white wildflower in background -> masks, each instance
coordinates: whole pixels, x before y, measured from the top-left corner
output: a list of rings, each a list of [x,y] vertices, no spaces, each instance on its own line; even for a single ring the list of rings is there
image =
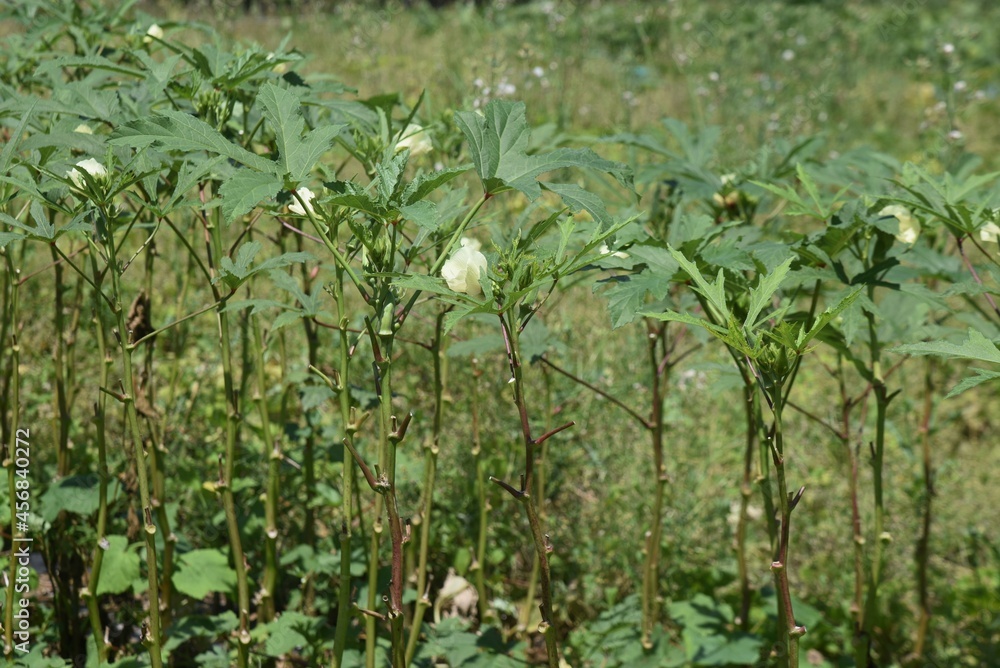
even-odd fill
[[[979,230],[980,234],[980,239],[985,242],[1000,243],[1000,226],[993,222],[989,222]]]
[[[409,149],[411,157],[415,157],[424,154],[428,153],[433,149],[433,145],[425,130],[421,126],[414,124],[409,124],[403,132],[401,139],[397,142],[396,147],[397,152],[405,149]]]
[[[164,36],[164,31],[159,25],[154,23],[149,27],[143,40],[144,43],[149,44],[156,40],[162,40]]]
[[[294,196],[288,208],[291,213],[307,216],[307,209],[310,214],[314,213],[314,209],[311,202],[315,196],[313,192],[307,188],[298,188],[296,191],[305,204],[305,209],[302,205]]]
[[[739,525],[741,502],[735,501],[730,504],[730,512],[727,518],[727,523],[734,529]],[[754,522],[760,519],[763,515],[763,510],[753,505],[747,505],[747,517],[749,521]]]
[[[899,224],[899,230],[895,238],[902,243],[909,245],[913,245],[916,241],[920,232],[920,225],[907,208],[901,205],[890,205],[883,208],[878,214],[883,217],[891,216],[896,218]]]
[[[496,94],[499,96],[511,96],[515,94],[517,89],[515,85],[509,82],[505,79],[503,79],[496,85]]]
[[[781,56],[784,61],[789,62],[795,58],[795,53],[792,49],[787,49],[782,52]]]
[[[108,175],[107,170],[103,164],[93,158],[89,158],[76,163],[76,167],[66,172],[66,176],[71,179],[76,187],[82,189],[87,185],[82,174],[79,170],[81,169],[96,179],[105,179]]]
[[[482,246],[475,239],[461,238],[461,247],[445,263],[441,270],[441,274],[448,284],[450,290],[475,296],[481,294],[482,290],[478,279],[487,269],[487,260],[484,254],[478,249]]]

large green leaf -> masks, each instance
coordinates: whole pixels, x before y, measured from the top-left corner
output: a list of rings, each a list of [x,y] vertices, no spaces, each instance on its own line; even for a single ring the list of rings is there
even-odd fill
[[[258,172],[246,169],[241,169],[222,183],[219,190],[222,200],[222,211],[227,222],[231,222],[236,218],[246,214],[264,201],[273,198],[282,187],[283,181],[277,174],[265,172]]]
[[[773,296],[787,275],[791,266],[792,258],[788,258],[780,265],[771,271],[759,277],[757,286],[750,289],[750,302],[744,325],[747,330],[752,330],[757,323],[757,319],[764,307],[770,303]]]
[[[112,135],[108,143],[136,148],[155,146],[165,150],[192,151],[204,151],[223,156],[259,171],[275,173],[279,167],[271,160],[255,154],[230,141],[208,124],[192,115],[178,111],[166,110],[155,116],[138,119],[119,127]]]
[[[313,130],[303,137],[304,122],[299,98],[289,91],[267,82],[261,88],[257,98],[263,109],[263,114],[273,127],[277,141],[279,153],[278,159],[282,172],[292,181],[296,183],[305,180],[318,160],[330,147],[334,139],[346,126],[342,124],[324,125]]]
[[[215,639],[229,633],[238,627],[239,622],[234,612],[227,610],[217,615],[213,616],[194,614],[187,614],[173,621],[166,631],[167,639],[163,648],[169,653],[185,642],[197,638]]]
[[[624,186],[633,189],[631,170],[625,165],[603,159],[591,150],[562,148],[545,154],[528,155],[530,131],[525,118],[525,104],[493,99],[484,109],[482,116],[474,112],[456,112],[456,122],[468,140],[470,155],[487,193],[494,194],[511,189],[519,190],[532,200],[541,195],[541,188],[536,179],[541,174],[564,168],[573,167],[593,169],[611,174]]]
[[[276,657],[289,653],[299,647],[308,647],[315,638],[320,629],[322,621],[320,618],[308,616],[296,611],[285,611],[282,615],[267,625],[268,636],[265,645],[265,650],[268,655]]]
[[[178,591],[198,601],[213,592],[228,593],[234,590],[236,583],[236,573],[229,565],[228,557],[218,549],[198,549],[179,555],[178,566],[172,577],[173,584]]]
[[[106,537],[107,545],[104,549],[100,578],[96,595],[124,593],[132,587],[133,582],[140,578],[140,558],[138,553],[139,543],[129,547],[127,536],[110,535]]]
[[[634,321],[647,306],[647,293],[655,299],[664,299],[669,289],[669,278],[657,275],[647,271],[629,276],[621,280],[615,285],[607,290],[608,308],[613,328],[617,328]]]
[[[541,183],[543,188],[559,195],[563,202],[574,212],[586,211],[599,224],[599,229],[603,230],[613,224],[613,218],[607,211],[602,199],[596,195],[587,191],[575,184]]]
[[[42,518],[48,522],[54,522],[60,513],[64,511],[86,516],[96,511],[99,505],[98,482],[98,477],[92,474],[69,476],[61,479],[51,485],[41,497],[41,505],[39,512]]]
[[[934,341],[901,345],[891,349],[892,352],[916,355],[931,355],[954,359],[965,359],[1000,364],[1000,351],[995,344],[977,330],[970,328],[966,340],[961,344],[956,344],[946,341]],[[987,381],[1000,378],[1000,372],[996,371],[973,368],[974,376],[965,378],[955,387],[950,391],[947,397],[952,397]]]
[[[720,268],[715,282],[711,283],[705,278],[695,264],[689,260],[679,251],[671,247],[667,247],[670,253],[680,266],[691,278],[695,282],[696,288],[707,300],[709,304],[715,311],[719,322],[727,322],[732,318],[725,298],[725,287],[724,270]]]

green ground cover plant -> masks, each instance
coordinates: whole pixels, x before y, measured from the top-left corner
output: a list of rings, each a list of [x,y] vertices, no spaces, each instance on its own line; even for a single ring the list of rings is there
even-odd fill
[[[257,18],[252,25],[292,30],[237,44],[214,24],[230,10],[179,21],[165,7],[37,0],[4,7],[0,81],[1,433],[3,440],[3,650],[9,664],[33,666],[515,666],[981,666],[997,661],[1000,560],[992,479],[1000,333],[1000,194],[992,149],[996,31],[964,2],[960,8],[777,3],[722,9],[713,4],[544,2],[437,10],[391,4]],[[852,103],[847,91],[885,86],[884,72],[834,62],[813,44],[851,44],[913,65],[913,75]],[[904,137],[893,129],[912,120],[914,98],[928,98],[919,132]],[[323,21],[344,49],[322,50]],[[739,37],[767,27],[756,51]],[[462,57],[469,42],[490,58]],[[416,59],[403,44],[432,50]],[[722,110],[746,106],[738,121]]]

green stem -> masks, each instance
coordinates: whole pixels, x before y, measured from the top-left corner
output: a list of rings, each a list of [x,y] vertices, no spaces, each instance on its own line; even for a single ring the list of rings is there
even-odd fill
[[[920,605],[920,610],[913,654],[917,662],[922,659],[927,638],[930,619],[932,612],[928,583],[929,554],[932,514],[932,504],[935,493],[934,486],[934,475],[930,435],[933,410],[933,395],[934,391],[933,374],[935,365],[933,357],[927,357],[924,376],[924,398],[923,413],[920,428],[924,478],[924,494],[922,518],[922,530],[917,542],[915,553],[916,567],[916,582]]]
[[[252,343],[257,386],[254,398],[260,419],[264,459],[269,462],[268,469],[267,490],[265,496],[265,564],[263,580],[260,592],[259,617],[262,623],[267,623],[274,619],[276,610],[274,596],[277,588],[278,570],[277,545],[278,532],[277,523],[279,488],[279,467],[282,456],[281,441],[276,438],[272,429],[268,410],[267,383],[264,353],[265,347],[260,321],[255,318],[252,323],[253,333]]]
[[[477,499],[478,503],[478,528],[475,563],[473,564],[475,583],[478,594],[478,607],[480,619],[480,625],[484,625],[490,613],[489,602],[485,582],[485,571],[489,504],[486,486],[485,464],[483,458],[480,425],[478,379],[480,373],[477,368],[477,360],[472,358],[472,379],[470,403],[470,412],[472,425],[472,454],[475,462]]]
[[[158,525],[164,536],[164,549],[162,561],[161,594],[162,624],[164,629],[168,628],[172,619],[174,554],[177,538],[171,529],[165,502],[167,497],[166,486],[166,473],[162,465],[168,451],[163,442],[165,431],[164,420],[157,420],[151,415],[146,415],[150,444],[148,451],[150,460],[150,470],[153,489],[151,501],[155,510]],[[146,314],[144,325],[152,328],[151,321],[152,296],[157,292],[154,280],[155,244],[150,236],[146,243],[150,250],[145,257],[145,275]],[[155,415],[155,391],[153,355],[155,349],[154,340],[144,336],[146,351],[144,360],[145,390],[148,405]],[[139,347],[133,343],[133,348]]]
[[[72,422],[70,414],[66,380],[69,370],[66,365],[66,337],[75,335],[74,331],[66,325],[64,311],[65,307],[63,297],[65,289],[63,281],[63,269],[53,242],[49,247],[53,259],[54,281],[54,321],[56,333],[53,352],[55,383],[55,409],[53,413],[53,432],[58,434],[56,476],[61,478],[69,474],[69,427]]]
[[[781,392],[779,387],[774,394],[773,414],[774,418],[772,456],[778,487],[781,518],[777,557],[771,565],[771,569],[774,576],[779,605],[779,624],[784,626],[785,653],[781,660],[781,664],[790,668],[798,668],[799,660],[799,639],[807,629],[796,624],[791,598],[788,573],[789,563],[790,523],[791,513],[794,507],[792,498],[788,492],[784,462],[784,450],[782,420]]]
[[[875,540],[868,580],[867,595],[863,612],[863,640],[862,645],[865,651],[865,664],[870,660],[872,637],[879,617],[879,590],[884,559],[884,549],[890,538],[885,529],[885,519],[883,479],[884,439],[887,407],[890,400],[885,385],[877,378],[873,386],[876,403],[876,436],[872,451],[874,510],[874,530]]]
[[[343,517],[341,525],[340,562],[340,576],[338,596],[338,609],[334,641],[334,653],[333,668],[340,668],[343,663],[343,654],[347,639],[347,631],[351,616],[350,612],[353,505],[355,481],[354,468],[345,451],[342,470],[343,486]],[[344,272],[338,268],[333,286],[334,298],[338,308],[340,364],[337,390],[341,417],[341,421],[344,426],[345,439],[352,439],[355,431],[352,423],[349,384],[350,375],[349,368],[351,358],[349,343],[348,322],[344,294]]]
[[[133,359],[133,347],[127,339],[128,331],[122,299],[121,276],[110,220],[103,209],[100,213],[104,221],[105,231],[101,242],[107,254],[112,286],[113,313],[116,319],[123,369],[123,384],[125,392],[122,398],[125,405],[127,422],[131,438],[131,446],[136,465],[140,496],[140,514],[143,519],[145,535],[150,624],[147,632],[142,635],[150,655],[153,668],[162,668],[159,581],[155,537],[157,529],[153,521],[153,512],[146,460],[135,402],[137,387],[134,376]]]
[[[311,500],[316,498],[316,444],[322,427],[319,421],[319,413],[317,409],[311,408],[304,411],[305,421],[308,427],[303,445],[302,466],[304,493],[305,498],[310,500],[305,506],[303,524],[303,542],[313,550],[317,550],[316,515],[316,508]],[[316,368],[319,363],[319,354],[320,342],[318,338],[318,326],[311,319],[303,319],[302,323],[306,337],[307,349],[307,361],[310,368]],[[302,582],[302,609],[308,614],[312,614],[315,608],[316,586],[316,577],[310,573]],[[304,291],[308,294],[311,290],[307,273],[303,266],[304,280]]]
[[[100,582],[106,537],[107,515],[108,506],[107,495],[109,476],[107,461],[106,432],[106,409],[107,393],[99,391],[94,406],[98,460],[99,504],[97,516],[96,538],[92,555],[89,586],[81,593],[87,605],[99,666],[107,662],[107,645],[104,639],[104,630],[101,623],[99,602],[97,594]],[[106,336],[103,319],[101,315],[101,298],[95,293],[93,297],[93,315],[96,332],[95,339],[100,360],[98,386],[108,389],[109,370],[112,363],[112,359],[107,349]],[[95,255],[91,254],[94,283],[100,286],[101,278]]]
[[[226,447],[222,469],[222,479],[218,487],[221,494],[227,525],[232,560],[237,579],[237,595],[239,630],[237,638],[238,664],[241,668],[247,668],[249,649],[251,639],[249,631],[250,600],[246,564],[236,511],[233,487],[237,454],[237,423],[239,419],[238,398],[234,384],[229,315],[221,305],[217,311],[225,396],[227,409],[226,422]],[[220,265],[224,250],[218,211],[210,230],[211,240],[212,268],[217,269]],[[215,294],[216,300],[223,303],[221,295]]]
[[[420,517],[420,542],[417,569],[417,587],[418,597],[406,650],[406,666],[412,662],[420,635],[424,615],[430,604],[428,588],[428,559],[430,540],[430,530],[437,462],[439,451],[441,430],[443,425],[448,366],[446,352],[448,339],[444,335],[444,320],[447,310],[442,310],[437,316],[435,323],[435,332],[431,350],[433,357],[434,389],[435,399],[431,438],[425,444],[425,463],[422,511]]]
[[[10,350],[11,368],[11,409],[9,433],[11,437],[19,437],[20,395],[20,349],[18,339],[19,299],[19,279],[20,269],[15,269],[10,251],[5,254],[8,275],[9,293],[8,311],[4,314],[11,324],[11,345]],[[12,663],[14,648],[14,621],[15,589],[16,584],[13,549],[9,557],[4,618],[4,637],[5,641],[4,654]],[[2,443],[3,465],[7,471],[11,533],[12,541],[23,533],[17,529],[17,509],[15,459],[7,441]]]
[[[533,557],[529,583],[520,625],[524,630],[530,623],[531,612],[534,606],[537,585],[540,576],[541,564],[537,552]],[[536,480],[536,494],[539,499],[545,499],[546,479],[546,469],[545,464],[548,452],[548,444],[546,442],[541,444],[535,472]],[[551,385],[551,380],[548,374],[544,374],[545,382],[545,414],[546,418],[545,429],[549,429],[551,425],[552,408]],[[544,523],[544,509],[539,509],[540,520]]]
[[[871,463],[873,471],[874,517],[874,531],[875,539],[868,579],[866,600],[862,612],[861,625],[862,633],[856,649],[856,662],[860,661],[859,665],[868,665],[871,661],[871,647],[874,630],[878,622],[879,608],[879,589],[884,558],[884,549],[890,538],[885,529],[885,518],[883,488],[883,471],[885,424],[888,405],[892,397],[888,395],[881,368],[881,344],[879,340],[874,314],[866,312],[869,334],[869,348],[871,359],[871,383],[876,405],[876,429],[875,442],[871,446]],[[874,286],[870,286],[868,292],[869,300],[874,298]]]
[[[665,492],[668,479],[664,459],[664,436],[663,387],[658,348],[665,335],[666,324],[656,324],[647,320],[648,362],[651,373],[651,415],[648,425],[653,453],[654,494],[651,522],[646,541],[646,560],[643,571],[642,607],[643,613],[641,644],[650,650],[653,646],[652,634],[658,621],[659,569],[662,537],[662,520]]]
[[[504,482],[503,487],[525,506],[535,550],[539,561],[542,602],[540,606],[542,621],[538,628],[545,640],[549,668],[558,668],[560,660],[558,646],[555,633],[548,553],[552,549],[543,531],[541,518],[533,496],[531,492],[532,488],[535,448],[554,432],[549,432],[539,439],[532,438],[531,434],[524,391],[519,340],[520,328],[510,323],[501,314],[500,321],[506,345],[513,379],[514,402],[519,414],[525,451],[525,470],[520,491],[515,490]]]
[[[740,585],[741,599],[739,622],[740,627],[744,632],[749,630],[749,617],[752,593],[747,562],[746,535],[749,503],[753,492],[754,454],[757,450],[756,436],[757,432],[754,407],[755,393],[753,386],[744,383],[743,390],[746,435],[742,484],[740,488],[740,508],[735,539],[735,550],[737,555],[738,577]]]

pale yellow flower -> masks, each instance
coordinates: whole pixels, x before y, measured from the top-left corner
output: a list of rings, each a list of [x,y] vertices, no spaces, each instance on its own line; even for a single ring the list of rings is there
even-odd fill
[[[66,172],[66,176],[71,179],[75,186],[81,189],[85,187],[86,183],[82,174],[77,168],[81,169],[96,179],[105,179],[108,175],[107,170],[103,164],[93,158],[89,158],[76,163],[76,167]]]
[[[921,230],[920,224],[907,208],[901,205],[895,204],[884,207],[878,214],[883,217],[890,216],[897,218],[899,226],[899,230],[895,236],[898,241],[908,245],[912,245],[916,242]]]
[[[979,230],[980,234],[980,239],[985,242],[1000,243],[1000,226],[993,222],[989,222]]]
[[[478,250],[478,242],[470,239],[462,239],[463,245],[445,263],[441,271],[442,276],[447,282],[449,289],[474,296],[481,294],[482,290],[479,281],[480,275],[487,271],[487,260],[484,254]]]
[[[94,131],[86,124],[81,122],[74,130],[74,132],[83,134],[87,134],[92,135]]]
[[[425,130],[421,126],[414,124],[409,124],[403,132],[401,138],[396,145],[396,151],[398,152],[404,149],[409,149],[411,157],[415,157],[424,154],[428,153],[433,149],[433,145]]]
[[[149,44],[156,40],[162,40],[164,36],[164,31],[159,25],[154,23],[148,29],[143,39],[143,43]]]
[[[294,196],[292,200],[289,204],[288,208],[290,212],[299,215],[304,216],[308,215],[306,210],[307,208],[309,213],[314,213],[314,209],[311,203],[315,196],[309,188],[298,188],[296,191],[306,205],[305,209]]]

